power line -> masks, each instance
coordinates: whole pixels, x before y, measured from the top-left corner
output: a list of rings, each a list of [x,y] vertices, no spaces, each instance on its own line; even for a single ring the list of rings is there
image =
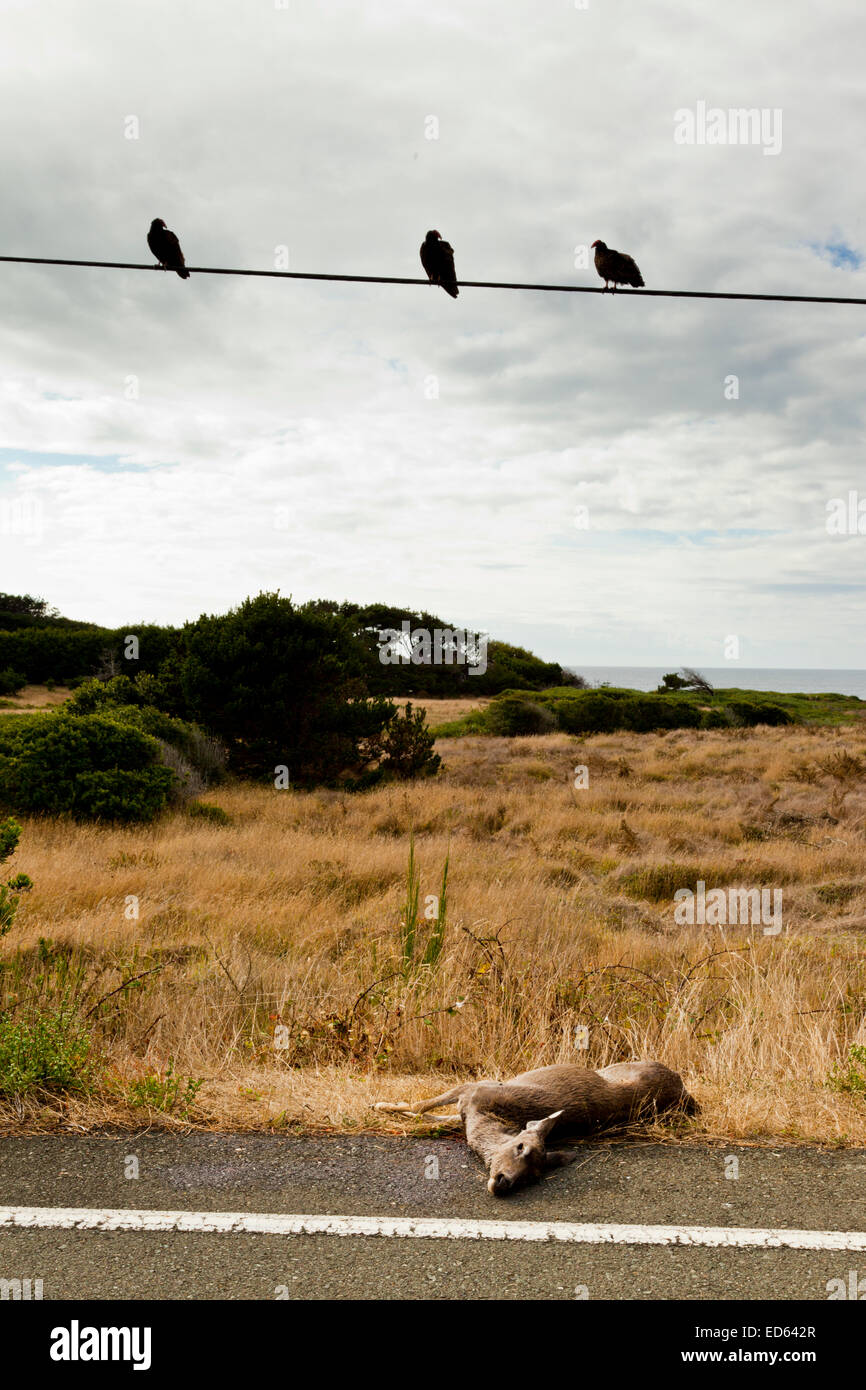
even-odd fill
[[[615,294],[639,297],[671,297],[678,298],[866,305],[866,298],[807,295],[641,289],[637,290],[619,288]],[[427,286],[429,282],[422,278],[393,277],[188,266],[191,274],[223,275],[302,280]],[[578,293],[603,294],[609,293],[601,286],[459,280],[458,287],[533,291],[574,294]],[[0,262],[152,271],[160,268],[149,264],[46,258],[0,255]]]

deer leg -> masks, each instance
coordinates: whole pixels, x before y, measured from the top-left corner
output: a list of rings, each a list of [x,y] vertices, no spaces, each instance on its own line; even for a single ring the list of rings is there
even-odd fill
[[[463,1083],[449,1091],[425,1101],[420,1102],[413,1106],[403,1103],[377,1102],[374,1108],[405,1114],[411,1117],[417,1117],[435,1109],[439,1106],[455,1104],[460,1100],[467,1086],[476,1083]],[[458,1117],[433,1117],[453,1119]]]

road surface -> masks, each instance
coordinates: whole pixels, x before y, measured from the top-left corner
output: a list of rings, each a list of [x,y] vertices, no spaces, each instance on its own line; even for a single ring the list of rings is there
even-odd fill
[[[830,1280],[866,1289],[866,1151],[611,1143],[583,1147],[575,1164],[502,1201],[488,1196],[480,1166],[460,1140],[348,1136],[303,1138],[242,1134],[147,1134],[89,1137],[44,1136],[0,1139],[0,1206],[7,1211],[0,1225],[0,1280],[40,1280],[43,1299],[526,1299],[827,1299]],[[283,1233],[207,1230],[211,1213],[398,1218],[399,1234]],[[79,1229],[56,1209],[87,1209],[89,1221],[113,1224],[103,1211],[199,1213],[198,1229],[143,1230]],[[818,1250],[778,1247],[775,1229],[816,1231]],[[658,1227],[694,1228],[688,1241],[736,1243],[673,1243]],[[490,1221],[511,1223],[512,1239],[488,1238]],[[554,1223],[565,1238],[546,1238],[540,1223]],[[418,1222],[465,1222],[461,1227],[417,1226]],[[609,1226],[637,1228],[611,1239]]]

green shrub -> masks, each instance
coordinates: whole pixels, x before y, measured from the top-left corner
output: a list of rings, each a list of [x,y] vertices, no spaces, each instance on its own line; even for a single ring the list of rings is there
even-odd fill
[[[389,773],[401,779],[412,779],[418,777],[435,775],[441,764],[441,758],[434,751],[434,738],[425,722],[426,710],[422,708],[414,711],[411,702],[407,702],[404,713],[398,712],[386,727],[382,739],[383,759],[382,768],[385,773]]]
[[[235,772],[272,779],[275,767],[287,765],[293,784],[334,783],[345,773],[361,773],[381,750],[381,737],[397,710],[386,699],[364,699],[364,655],[348,618],[311,605],[300,608],[278,594],[261,594],[222,616],[203,616],[185,629],[185,653],[179,669],[179,683],[188,716],[226,742]]]
[[[28,682],[43,683],[50,677],[65,685],[69,677],[82,675],[96,670],[106,645],[107,631],[96,628],[67,628],[54,625],[24,627],[8,631],[5,622],[0,622],[0,670],[8,667],[24,673]]]
[[[25,675],[8,667],[0,671],[0,695],[15,695],[26,685],[27,679]]]
[[[695,889],[698,882],[703,881],[707,891],[727,883],[726,875],[709,867],[677,862],[671,862],[654,865],[646,865],[621,875],[617,880],[619,888],[630,897],[656,902],[673,901],[675,892],[681,888]]]
[[[729,701],[726,707],[734,717],[735,722],[745,726],[753,727],[759,725],[783,725],[793,722],[789,713],[780,706],[769,702],[736,701]]]
[[[202,820],[220,826],[226,826],[232,824],[232,818],[224,809],[214,804],[194,801],[188,805],[187,812],[190,817]]]
[[[158,763],[159,745],[154,738],[109,716],[96,714],[79,716],[56,712],[4,717],[0,725],[0,800],[14,809],[32,813],[69,814],[78,819],[98,819],[128,821],[151,820],[163,810],[175,784],[175,773]]]
[[[853,1044],[849,1048],[845,1069],[834,1068],[829,1079],[829,1086],[839,1091],[861,1096],[866,1096],[866,1046]]]
[[[699,727],[701,720],[701,712],[696,706],[685,700],[670,699],[650,694],[638,696],[628,704],[625,713],[628,720],[627,728],[640,732],[662,729],[694,728]]]
[[[18,1014],[0,1013],[0,1095],[19,1095],[37,1088],[71,1089],[85,1085],[90,1075],[92,1040],[88,1031],[76,1013],[68,1008],[43,1009],[32,1007]]]
[[[829,883],[816,886],[815,892],[820,901],[829,906],[844,905],[863,891],[863,885],[857,882],[851,883]]]
[[[494,735],[507,736],[533,735],[548,732],[556,728],[556,715],[552,710],[536,702],[527,700],[509,694],[494,699],[485,711],[484,722],[487,732]]]
[[[205,1079],[196,1080],[191,1077],[186,1078],[185,1085],[182,1077],[174,1072],[173,1058],[169,1060],[165,1074],[153,1070],[130,1085],[127,1094],[127,1101],[134,1106],[170,1113],[176,1113],[185,1118],[189,1118],[198,1092]]]
[[[702,712],[701,728],[708,729],[730,728],[734,721],[726,707],[713,707]]]
[[[476,709],[455,720],[447,721],[432,728],[431,732],[434,738],[451,737],[459,737],[476,734],[485,734],[489,732],[487,726],[484,709]]]
[[[203,732],[198,726],[171,715],[147,702],[145,695],[152,687],[151,678],[145,675],[134,681],[125,676],[117,676],[106,682],[91,679],[81,684],[64,707],[65,712],[77,714],[103,713],[118,721],[128,724],[172,747],[186,763],[200,775],[203,787],[222,778],[228,758],[227,749],[219,740]],[[171,759],[168,764],[182,777],[183,767]]]
[[[0,937],[6,935],[11,928],[19,905],[21,892],[30,890],[33,885],[28,875],[22,873],[0,884]],[[10,817],[0,823],[0,865],[12,856],[18,844],[21,827]]]
[[[637,732],[648,732],[659,729],[699,727],[702,713],[689,700],[672,697],[612,690],[577,693],[570,698],[554,701],[554,708],[560,727],[571,734],[581,734],[627,730]]]

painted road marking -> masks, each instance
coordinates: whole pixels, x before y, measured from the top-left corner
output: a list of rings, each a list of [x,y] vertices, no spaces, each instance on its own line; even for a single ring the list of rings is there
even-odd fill
[[[322,1235],[438,1239],[504,1240],[598,1244],[855,1251],[866,1251],[866,1232],[854,1232],[756,1228],[488,1220],[264,1213],[172,1211],[99,1208],[69,1208],[0,1206],[0,1229],[48,1229],[273,1235],[277,1236]]]

